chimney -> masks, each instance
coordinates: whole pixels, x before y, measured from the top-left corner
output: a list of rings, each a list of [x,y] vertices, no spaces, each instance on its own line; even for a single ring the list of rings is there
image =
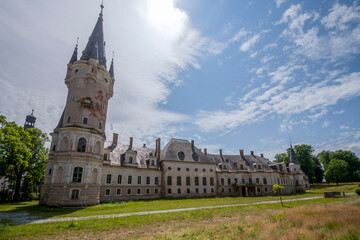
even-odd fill
[[[250,151],[251,155],[254,156],[254,151]]]
[[[113,138],[112,143],[113,145],[117,145],[118,139],[118,134],[117,133],[113,133]]]
[[[143,148],[146,148],[146,143],[144,143],[143,146]]]
[[[191,147],[194,152],[194,140],[191,140]]]
[[[223,158],[222,151],[222,149],[219,149],[220,154],[220,158]]]
[[[129,146],[130,149],[132,149],[133,145],[133,137],[130,137]]]
[[[160,159],[160,143],[161,139],[159,137],[156,141],[156,152],[155,153],[157,157],[157,159]]]
[[[262,153],[260,154],[261,158],[264,158],[264,154]]]
[[[207,155],[207,148],[204,148],[204,154]]]
[[[241,149],[240,152],[240,156],[244,157],[244,150]]]

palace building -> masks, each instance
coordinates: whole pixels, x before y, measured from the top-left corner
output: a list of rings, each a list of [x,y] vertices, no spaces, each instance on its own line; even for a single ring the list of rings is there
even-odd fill
[[[304,192],[309,186],[308,178],[301,170],[295,154],[291,146],[290,163],[288,168],[285,163],[274,163],[270,161],[261,154],[257,155],[252,151],[246,155],[242,149],[237,155],[229,155],[223,154],[221,148],[218,154],[211,154],[196,147],[193,141],[172,138],[162,150],[160,138],[156,140],[155,149],[148,148],[145,144],[139,147],[133,145],[133,138],[130,137],[128,144],[118,144],[118,134],[113,133],[112,141],[106,141],[105,132],[108,102],[113,95],[114,77],[114,64],[112,59],[108,70],[105,52],[105,47],[103,25],[103,5],[101,5],[101,11],[85,48],[78,60],[78,44],[76,47],[67,66],[65,82],[68,88],[68,93],[65,107],[58,124],[51,135],[52,139],[49,156],[46,167],[45,180],[42,190],[40,204],[48,206],[86,206],[95,205],[104,201],[113,201],[143,199],[225,196],[255,196],[273,194],[272,187],[276,183],[284,186],[284,193]]]

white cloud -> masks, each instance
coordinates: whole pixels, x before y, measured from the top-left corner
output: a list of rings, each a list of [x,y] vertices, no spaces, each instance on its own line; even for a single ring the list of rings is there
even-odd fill
[[[239,49],[240,51],[244,51],[245,52],[250,50],[250,48],[254,46],[260,39],[260,34],[256,34],[253,36],[241,45]]]
[[[340,110],[338,111],[334,111],[333,114],[342,114],[346,111],[344,110]]]
[[[325,27],[329,29],[334,28],[342,30],[348,29],[349,25],[347,24],[350,22],[356,22],[360,20],[360,7],[352,6],[341,5],[337,3],[333,5],[334,6],[330,9],[330,13],[321,20],[321,22]]]
[[[322,124],[322,128],[327,128],[330,124],[330,122],[328,121],[324,121]]]
[[[155,136],[167,138],[182,130],[181,124],[189,120],[187,115],[165,110],[161,108],[171,93],[170,86],[184,85],[184,81],[178,78],[178,73],[192,67],[197,68],[201,67],[197,59],[210,54],[220,54],[226,46],[209,38],[202,36],[201,32],[193,27],[187,14],[174,6],[173,0],[155,1],[113,1],[104,7],[104,27],[107,52],[115,51],[115,77],[114,96],[109,102],[106,133],[111,135],[109,128],[111,124],[114,132],[119,132],[120,141],[132,136],[140,141],[151,142]],[[3,69],[0,74],[0,102],[4,103],[0,113],[22,124],[25,116],[35,107],[35,114],[38,118],[37,126],[50,133],[59,120],[66,98],[67,90],[63,81],[66,71],[66,65],[70,58],[75,42],[76,36],[80,36],[79,49],[80,55],[96,21],[100,9],[97,4],[91,5],[84,0],[76,2],[65,0],[61,2],[42,2],[40,7],[36,4],[25,1],[9,2],[4,8],[0,8],[0,20],[2,24],[0,43],[0,52],[5,56],[11,56],[15,60],[10,61],[6,58],[0,58]],[[110,58],[108,53],[108,63]]]
[[[235,42],[237,42],[244,37],[250,33],[247,30],[246,32],[244,28],[243,28],[241,29],[234,35],[230,41]]]
[[[278,8],[287,0],[275,0],[276,6]]]
[[[338,78],[329,84],[325,81],[311,85],[302,87],[295,87],[284,91],[283,86],[279,85],[269,89],[255,97],[254,96],[260,89],[257,88],[247,94],[240,103],[238,109],[227,111],[199,111],[195,123],[203,131],[220,131],[226,129],[232,129],[242,124],[246,124],[261,121],[267,116],[273,113],[288,115],[296,114],[313,111],[315,109],[322,109],[321,113],[311,116],[316,119],[328,112],[327,107],[335,104],[340,100],[345,100],[360,96],[360,72],[355,72]],[[279,131],[289,131],[296,122],[286,119],[282,124]]]

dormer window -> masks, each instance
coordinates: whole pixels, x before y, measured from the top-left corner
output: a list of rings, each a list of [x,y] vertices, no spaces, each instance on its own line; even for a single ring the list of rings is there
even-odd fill
[[[242,170],[244,169],[243,164],[240,165],[240,166],[241,171]]]
[[[258,165],[258,169],[261,169],[261,165]]]
[[[133,157],[130,156],[129,159],[129,163],[133,163]]]

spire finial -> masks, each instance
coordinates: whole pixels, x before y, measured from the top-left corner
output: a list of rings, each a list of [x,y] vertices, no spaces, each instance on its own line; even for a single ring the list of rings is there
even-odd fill
[[[114,50],[112,53],[112,62],[114,58]]]
[[[79,37],[77,37],[76,48],[78,45]]]
[[[32,111],[31,115],[33,115],[34,109],[32,109]]]
[[[100,15],[102,15],[103,7],[104,9],[103,0],[102,1],[102,2],[100,6],[101,7],[101,11]]]

